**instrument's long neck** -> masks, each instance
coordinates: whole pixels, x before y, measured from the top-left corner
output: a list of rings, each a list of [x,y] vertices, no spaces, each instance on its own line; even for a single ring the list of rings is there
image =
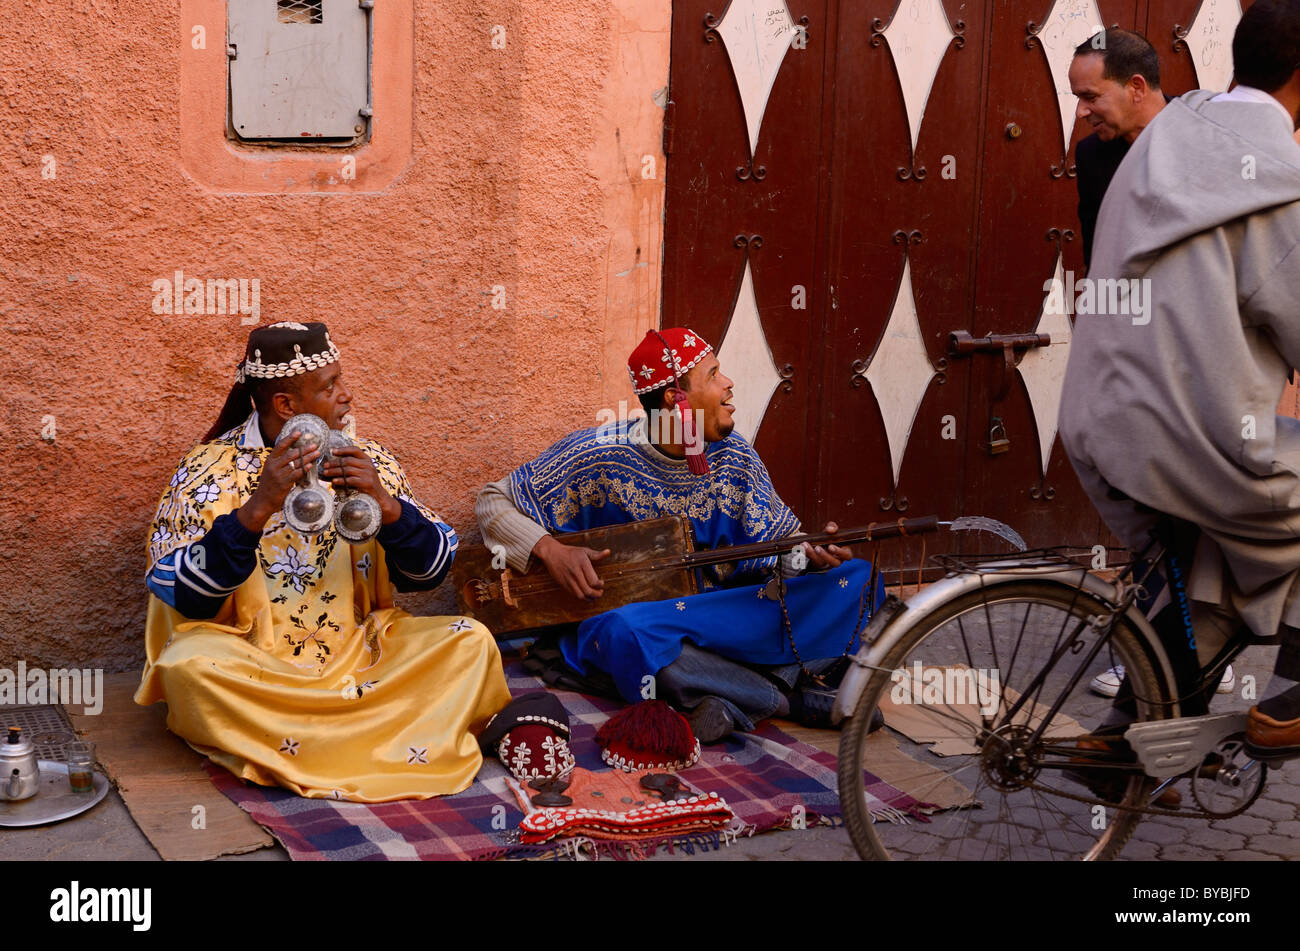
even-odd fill
[[[693,568],[729,562],[742,561],[785,553],[802,544],[822,545],[826,543],[845,545],[863,541],[873,541],[924,534],[939,530],[939,520],[936,515],[909,519],[899,519],[893,522],[873,523],[860,528],[788,537],[784,539],[693,552],[661,560],[656,559],[645,567],[651,570],[673,567]]]

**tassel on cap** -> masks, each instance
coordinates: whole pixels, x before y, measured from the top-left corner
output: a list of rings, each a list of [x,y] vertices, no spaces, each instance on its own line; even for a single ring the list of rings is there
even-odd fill
[[[696,475],[708,474],[709,470],[703,434],[697,431],[688,398],[680,389],[680,379],[713,349],[700,335],[686,328],[666,328],[662,331],[650,330],[629,358],[628,369],[635,392],[639,396],[665,386],[672,386],[675,391],[674,403],[682,422],[683,439],[689,471]]]
[[[701,748],[687,720],[662,700],[647,700],[625,709],[611,717],[597,732],[596,741],[602,748],[602,760],[623,770],[647,769],[680,769],[688,767],[698,760]]]
[[[702,433],[697,432],[695,425],[696,421],[686,394],[679,387],[675,392],[675,404],[682,421],[683,440],[689,472],[698,475],[708,474],[709,470]]]

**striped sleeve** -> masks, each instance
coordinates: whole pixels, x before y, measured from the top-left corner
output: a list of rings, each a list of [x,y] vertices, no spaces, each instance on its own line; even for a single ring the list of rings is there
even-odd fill
[[[225,601],[257,568],[257,552],[260,536],[247,530],[233,512],[215,518],[210,530],[199,540],[167,552],[156,561],[147,576],[146,583],[150,591],[185,617],[196,620],[211,618],[217,615]]]
[[[398,498],[403,514],[397,521],[380,529],[376,540],[383,549],[390,579],[399,592],[429,590],[437,587],[445,577],[453,561],[458,542],[456,532],[444,522],[427,519],[408,498]]]
[[[381,528],[376,540],[383,549],[390,579],[399,592],[435,589],[444,579],[452,564],[458,543],[456,532],[429,508],[416,499],[403,469],[393,454],[375,441],[365,440],[363,446],[374,463],[384,488],[401,504],[402,514],[398,521]]]

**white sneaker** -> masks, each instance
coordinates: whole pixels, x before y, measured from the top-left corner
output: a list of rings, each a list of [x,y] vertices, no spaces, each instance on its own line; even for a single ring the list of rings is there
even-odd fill
[[[1125,676],[1125,669],[1123,665],[1117,665],[1104,672],[1093,679],[1090,684],[1090,688],[1097,694],[1108,697],[1115,697]],[[1233,669],[1230,664],[1226,669],[1216,690],[1217,694],[1229,694],[1234,692],[1236,681]]]
[[[1125,675],[1125,669],[1123,665],[1117,665],[1098,675],[1090,683],[1091,690],[1099,695],[1107,697],[1116,697]]]

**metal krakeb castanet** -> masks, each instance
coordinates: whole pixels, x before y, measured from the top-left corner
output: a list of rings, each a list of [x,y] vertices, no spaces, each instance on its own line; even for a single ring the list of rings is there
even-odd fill
[[[333,450],[356,445],[347,435],[340,431],[332,431],[323,420],[312,414],[299,414],[286,421],[276,441],[277,446],[288,439],[292,432],[300,433],[293,445],[304,453],[318,447],[322,452],[315,465],[306,468],[298,482],[287,495],[282,509],[285,521],[292,528],[304,534],[313,534],[322,531],[332,520],[339,535],[351,544],[361,544],[374,537],[381,526],[381,512],[378,502],[371,496],[345,487],[336,491],[323,478],[323,467],[334,458]]]

